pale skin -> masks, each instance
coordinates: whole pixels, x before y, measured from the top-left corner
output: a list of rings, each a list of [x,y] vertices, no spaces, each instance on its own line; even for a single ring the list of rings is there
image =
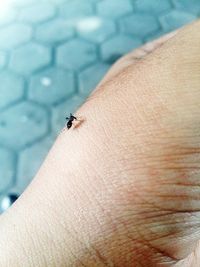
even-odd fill
[[[75,116],[85,120],[77,127],[62,131],[41,168],[31,184],[19,199],[0,219],[0,266],[7,267],[55,267],[76,266],[99,267],[103,266],[131,267],[174,266],[195,267],[200,265],[200,250],[199,246],[200,232],[200,102],[200,22],[196,22],[182,30],[164,44],[166,38],[159,41],[162,46],[154,50],[157,42],[146,47],[147,52],[141,49],[125,57],[114,66],[88,100],[80,107]]]

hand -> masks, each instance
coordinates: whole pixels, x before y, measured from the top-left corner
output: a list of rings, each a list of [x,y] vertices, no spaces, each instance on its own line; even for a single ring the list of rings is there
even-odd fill
[[[78,128],[62,131],[39,172],[29,187],[14,205],[0,219],[0,266],[24,267],[35,266],[49,267],[72,266],[121,266],[125,267],[152,266],[199,266],[198,240],[200,239],[200,193],[199,166],[200,136],[199,132],[200,118],[200,30],[200,21],[187,27],[161,47],[149,54],[140,49],[135,53],[141,53],[138,60],[133,60],[135,56],[131,54],[117,63],[75,115],[84,117],[85,121]]]

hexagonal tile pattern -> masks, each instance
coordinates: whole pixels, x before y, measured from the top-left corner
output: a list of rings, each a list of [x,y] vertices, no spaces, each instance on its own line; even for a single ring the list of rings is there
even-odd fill
[[[200,1],[198,0],[193,0],[187,1],[189,0],[172,0],[174,5],[179,9],[178,11],[179,13],[179,10],[183,10],[190,13],[190,12],[194,14],[199,15],[200,9]]]
[[[110,66],[107,64],[102,63],[98,63],[96,64],[91,66],[87,68],[79,74],[79,88],[82,93],[87,95],[93,90],[103,77],[108,70]],[[92,80],[91,78],[92,76]]]
[[[160,18],[161,23],[165,31],[167,32],[180,27],[187,23],[191,22],[196,19],[196,16],[192,14],[184,12],[185,11],[178,11],[174,10],[164,15]]]
[[[39,3],[37,4],[26,7],[23,8],[20,12],[19,17],[20,21],[27,22],[35,23],[39,23],[47,20],[55,16],[55,9],[53,5],[51,5],[48,3]]]
[[[73,30],[65,20],[61,19],[55,19],[42,24],[39,26],[38,27],[36,31],[36,39],[39,41],[47,43],[61,42],[62,41],[67,40],[73,36],[74,32]]]
[[[4,72],[0,72],[0,109],[6,107],[7,105],[12,103],[16,101],[17,100],[22,99],[24,91],[24,82],[23,78],[9,71],[2,71]]]
[[[153,1],[145,0],[136,0],[135,2],[135,6],[133,6],[137,9],[137,13],[138,11],[152,13],[156,15],[169,10],[171,8],[171,4],[169,0],[164,0],[166,1],[160,0]]]
[[[130,0],[108,0],[104,0],[97,3],[97,9],[99,14],[103,16],[111,17],[115,18],[120,17],[128,13],[133,11],[133,7]]]
[[[83,18],[87,16],[89,16],[93,14],[93,8],[90,2],[88,1],[76,0],[72,0],[74,1],[69,1],[60,6],[60,13],[61,17],[65,17],[64,18],[69,20],[70,19],[71,24],[74,24]]]
[[[8,109],[7,109],[1,113],[0,122],[0,144],[6,145],[7,147],[11,147],[15,149],[19,149],[35,141],[39,138],[43,137],[47,133],[48,127],[48,115],[45,109],[38,105],[39,104],[35,104],[28,102],[20,102],[19,104],[15,105]]]
[[[47,136],[49,137],[43,139],[35,144],[29,147],[27,147],[22,151],[21,151],[19,155],[18,174],[18,178],[17,176],[18,182],[17,187],[18,191],[22,192],[24,190],[24,186],[28,186],[34,176],[35,176],[41,165],[52,145],[54,140],[54,138],[50,136]],[[36,159],[33,161],[29,160],[32,158]]]
[[[93,62],[97,59],[96,50],[95,46],[83,40],[79,39],[74,39],[62,45],[57,48],[57,64],[64,67],[71,69],[77,70]]]
[[[78,0],[0,0],[0,145],[0,203],[3,196],[12,193],[21,193],[28,184],[35,174],[50,146],[52,140],[65,123],[65,117],[72,113],[83,103],[87,96],[96,86],[112,63],[126,52],[149,40],[153,39],[190,21],[200,15],[200,0]],[[11,170],[10,176],[4,169]],[[7,147],[11,149],[13,152],[8,151]]]
[[[74,113],[78,108],[84,101],[86,97],[85,96],[77,95],[73,95],[73,97],[69,98],[69,99],[53,108],[52,115],[52,127],[55,134],[58,134],[59,132],[64,126],[66,122],[65,118],[71,113]]]
[[[1,193],[9,187],[12,183],[14,178],[15,168],[15,157],[13,153],[10,150],[0,147],[0,171],[1,169],[0,176],[0,193]]]
[[[23,45],[16,49],[11,52],[10,67],[12,69],[17,72],[24,74],[29,74],[49,64],[51,60],[51,54],[49,48],[43,46],[36,43],[30,42],[30,43]]]
[[[29,98],[44,104],[55,104],[68,97],[73,93],[74,89],[74,80],[73,73],[60,68],[50,68],[46,70],[37,74],[31,78],[29,92]]]
[[[93,42],[100,43],[104,41],[110,36],[115,33],[115,24],[110,20],[104,18],[98,17],[92,17],[94,18],[89,18],[90,23],[92,23],[93,20],[93,27],[91,27],[81,26],[81,23],[78,24],[77,30],[79,34],[80,35],[85,39]],[[86,26],[86,22],[85,21],[81,22],[84,23]]]
[[[133,38],[130,36],[125,35],[127,34],[119,34],[111,38],[102,44],[101,48],[101,52],[102,58],[103,60],[108,62],[111,63],[115,62],[117,59],[126,53],[141,45],[142,43],[141,39],[137,38]]]
[[[149,34],[156,31],[157,30],[159,30],[160,25],[155,17],[146,13],[141,14],[139,13],[135,13],[135,14],[128,16],[124,17],[121,21],[120,23],[121,25],[121,30],[125,33],[127,33],[135,35],[142,38]],[[134,24],[134,28],[133,26]]]
[[[15,47],[28,41],[31,39],[32,31],[31,27],[30,26],[19,23],[16,23],[0,29],[0,40],[1,40],[0,44],[0,48],[6,49],[10,49]]]

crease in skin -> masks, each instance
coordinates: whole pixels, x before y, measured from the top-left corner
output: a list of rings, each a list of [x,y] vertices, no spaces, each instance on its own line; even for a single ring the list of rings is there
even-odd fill
[[[156,150],[152,150],[151,149],[151,154],[143,158],[143,154],[140,158],[143,159],[143,166],[141,162],[140,164],[142,170],[149,170],[149,173],[147,173],[146,177],[150,177],[150,181],[158,182],[162,187],[162,180],[160,183],[159,178],[162,177],[166,177],[165,179],[169,178],[172,172],[176,174],[172,176],[176,182],[177,177],[187,178],[191,176],[192,171],[196,171],[199,169],[194,166],[190,166],[189,163],[194,161],[193,157],[199,154],[199,151],[192,146],[187,147],[184,143],[184,146],[180,145],[176,147],[173,145],[168,147],[167,136],[165,146],[158,147],[155,149],[159,148],[159,151],[164,151],[163,154],[156,154],[156,158],[152,153]],[[164,248],[162,250],[168,255],[173,255],[170,257],[174,258],[174,254],[176,250],[172,251],[169,247],[167,248],[168,244],[164,244]],[[177,256],[177,259],[178,260],[186,255],[187,257],[187,252],[183,252],[177,251],[177,255],[179,252],[179,256]],[[180,225],[176,224],[177,229],[174,230],[175,234],[180,228]],[[183,162],[188,164],[186,167],[182,167]],[[162,207],[155,207],[157,208],[164,209],[164,202]],[[151,189],[151,182],[150,185],[146,187]],[[144,193],[150,193],[147,189]],[[167,232],[166,237],[169,237],[169,234]],[[170,211],[170,208],[166,208],[166,210]],[[158,202],[162,204],[162,201],[158,201]],[[183,235],[187,233],[183,231]],[[174,236],[174,240],[176,240],[176,236]],[[151,161],[154,157],[156,159]],[[171,201],[174,206],[173,199],[172,201]],[[189,245],[190,249],[193,247]],[[146,163],[146,169],[144,162]],[[140,191],[139,187],[137,191]],[[181,210],[184,212],[187,210]],[[188,160],[189,156],[191,159]],[[135,192],[133,189],[132,193]],[[161,200],[163,200],[162,197],[161,195]],[[153,206],[154,210],[156,208]],[[176,209],[174,211],[176,214]],[[146,202],[149,203],[149,200]],[[152,191],[152,193],[156,191]],[[197,161],[198,163],[198,158]],[[137,167],[136,170],[137,172]]]
[[[168,266],[173,263],[173,264],[177,263],[178,259],[167,253],[166,251],[159,248],[153,245],[152,246],[151,240],[147,240],[145,237],[145,236],[139,228],[137,228],[137,231],[140,237],[139,241],[138,242],[138,238],[136,242],[141,243],[144,247],[144,245],[153,251],[153,256],[150,260],[151,262],[149,266],[153,266],[153,264],[157,265],[158,266],[157,262],[162,262],[163,266]],[[155,240],[156,239],[152,240],[155,241]]]
[[[179,223],[175,223],[174,238],[174,242],[180,230],[182,233],[182,237],[186,236],[189,225],[187,226],[186,222],[189,222],[191,218],[188,216],[188,212],[199,212],[200,197],[196,196],[198,202],[196,207],[193,201],[194,197],[190,192],[191,188],[188,186],[187,188],[189,192],[185,191],[182,186],[177,188],[184,195],[184,199],[180,194],[177,204],[175,198],[177,197],[173,191],[173,180],[175,184],[177,180],[180,181],[183,179],[187,182],[191,178],[193,168],[196,172],[196,167],[191,168],[187,168],[183,167],[175,168],[180,165],[183,159],[185,159],[185,164],[188,164],[188,162],[193,161],[193,157],[199,154],[199,149],[196,149],[188,147],[185,151],[180,149],[180,158],[178,157],[179,149],[175,149],[175,158],[173,155],[174,149],[173,145],[172,148],[165,151],[165,149],[161,150],[163,154],[157,157],[161,159],[161,167],[159,160],[152,163],[151,160],[151,154],[148,158],[147,178],[147,182],[146,187],[143,187],[144,192],[142,193],[138,183],[137,187],[133,190],[134,194],[134,199],[139,199],[142,203],[146,203],[151,206],[151,210],[155,210],[155,218],[157,218],[156,215],[157,211],[168,211],[173,212],[179,217],[180,211],[184,219],[182,227]],[[170,179],[171,195],[167,193],[168,202],[166,202],[165,196],[160,191],[165,193],[165,189],[162,189],[163,185],[162,180],[166,181]],[[198,241],[200,233],[198,232],[192,234],[197,236],[194,238]],[[195,222],[191,226],[199,227],[199,223]],[[169,230],[171,231],[170,225],[167,221],[163,224],[169,226]],[[135,194],[138,194],[138,192],[141,192],[137,198],[135,198]],[[200,188],[197,188],[197,193],[200,192]],[[183,225],[187,227],[184,230]],[[164,251],[166,251],[165,246],[164,247]],[[170,234],[168,232],[167,236]],[[180,257],[188,256],[186,255]],[[135,187],[136,183],[133,186]],[[182,202],[182,205],[179,204]],[[188,205],[188,209],[186,208]]]

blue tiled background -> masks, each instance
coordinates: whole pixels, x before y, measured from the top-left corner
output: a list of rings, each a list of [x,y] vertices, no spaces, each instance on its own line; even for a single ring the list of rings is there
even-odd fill
[[[34,176],[51,146],[57,134],[64,125],[66,115],[76,110],[104,75],[110,66],[122,55],[146,42],[177,28],[197,18],[200,13],[200,0],[195,0],[5,0],[0,2],[0,202],[5,201],[4,197],[8,192],[20,194],[26,187]]]

